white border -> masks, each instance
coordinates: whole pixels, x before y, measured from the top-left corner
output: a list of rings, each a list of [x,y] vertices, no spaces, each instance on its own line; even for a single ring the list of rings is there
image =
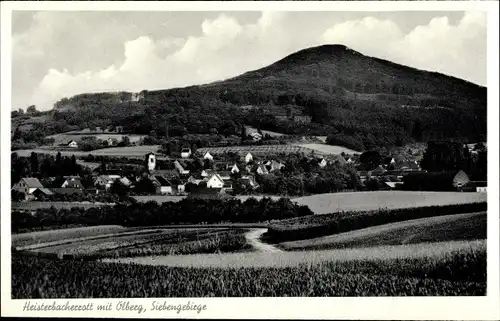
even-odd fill
[[[168,318],[289,318],[326,319],[363,319],[438,320],[496,320],[500,319],[499,242],[499,169],[498,165],[499,145],[499,100],[498,29],[499,23],[498,2],[494,1],[348,1],[330,2],[314,1],[280,2],[128,2],[95,1],[90,2],[1,2],[1,107],[1,177],[4,181],[1,185],[2,233],[1,251],[2,255],[1,292],[2,316],[71,317],[110,317],[143,318],[158,317]],[[23,313],[22,308],[26,300],[11,300],[10,230],[10,134],[11,78],[11,10],[42,10],[77,11],[84,10],[107,11],[270,11],[409,11],[453,11],[476,10],[488,12],[488,145],[488,259],[487,266],[488,276],[486,297],[447,297],[427,298],[423,297],[399,298],[241,298],[190,299],[191,302],[207,304],[208,310],[201,313],[150,312],[143,315],[124,312],[50,312]],[[156,299],[131,299],[135,304],[141,303],[147,306]],[[188,299],[164,299],[170,303],[186,303]],[[118,302],[119,300],[94,299],[83,302]],[[55,300],[31,300],[48,303]],[[82,300],[68,300],[73,303],[83,303]],[[64,304],[67,300],[56,300]]]

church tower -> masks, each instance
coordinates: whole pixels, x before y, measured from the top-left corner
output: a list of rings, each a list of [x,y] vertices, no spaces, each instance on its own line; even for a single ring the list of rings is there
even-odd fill
[[[145,157],[145,167],[146,167],[148,171],[154,171],[156,166],[156,158],[154,153],[147,153]]]

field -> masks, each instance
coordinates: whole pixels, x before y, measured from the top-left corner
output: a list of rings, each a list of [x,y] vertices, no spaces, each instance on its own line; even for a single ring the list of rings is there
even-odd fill
[[[178,202],[187,197],[185,196],[169,196],[155,195],[151,195],[149,196],[133,196],[137,201],[142,202],[155,201],[160,204],[166,202]],[[264,198],[264,197],[268,197],[274,200],[276,200],[280,198],[280,196],[273,196],[247,195],[239,195],[234,197],[243,201],[247,200],[249,198],[254,198],[258,200]]]
[[[286,136],[286,134],[270,131],[265,130],[261,130],[262,134],[266,135],[270,135],[272,137],[277,137]],[[255,132],[257,132],[259,131],[255,128],[248,126],[246,126],[247,135],[248,134]]]
[[[486,227],[487,217],[486,212],[481,212],[477,213],[472,213],[442,216],[411,220],[365,228],[338,234],[304,240],[280,243],[279,247],[288,251],[346,248],[370,247],[388,245],[399,245],[432,242],[437,242],[457,240],[467,240],[486,239]]]
[[[77,157],[92,155],[97,156],[105,156],[128,157],[134,157],[143,158],[146,153],[152,152],[156,152],[160,147],[159,145],[141,146],[120,147],[108,148],[100,149],[92,151],[68,150],[61,151],[60,150],[62,156],[70,156],[74,155]],[[56,155],[59,151],[54,149],[47,149],[40,148],[36,149],[29,149],[12,151],[17,153],[21,157],[27,157],[33,152],[43,154],[47,154]]]
[[[78,142],[81,141],[82,137],[94,137],[97,139],[105,140],[110,139],[116,139],[119,143],[122,139],[122,137],[127,136],[130,140],[131,143],[137,143],[147,135],[130,134],[110,133],[91,133],[81,132],[75,131],[77,132],[72,132],[62,133],[48,136],[45,138],[53,138],[54,140],[53,146],[57,146],[68,142],[74,140]]]
[[[198,151],[203,154],[209,152],[213,155],[230,152],[239,153],[245,153],[249,152],[253,154],[260,155],[266,155],[274,153],[285,153],[289,154],[300,153],[309,154],[314,151],[318,155],[325,154],[323,155],[334,154],[338,153],[332,153],[327,150],[325,151],[320,151],[310,148],[302,146],[292,145],[262,145],[260,146],[238,146],[216,147],[211,147],[199,148]],[[322,145],[320,144],[305,144],[308,145]],[[338,151],[335,149],[330,149],[330,151]]]
[[[33,257],[21,257],[14,255],[12,261],[12,295],[14,299],[37,298],[103,298],[180,297],[206,297],[333,296],[426,296],[486,295],[486,246],[485,242],[454,242],[427,245],[392,247],[364,250],[335,250],[327,252],[271,253],[248,253],[242,254],[170,256],[169,264],[185,267],[159,266],[159,257],[154,261],[150,259],[145,265],[49,260]],[[146,265],[156,262],[156,266]]]
[[[487,193],[442,192],[384,191],[378,191],[374,192],[357,192],[320,194],[293,199],[300,205],[306,205],[316,214],[324,214],[345,211],[361,211],[381,209],[385,208],[390,209],[409,208],[427,206],[437,206],[453,204],[461,204],[487,201]]]
[[[308,143],[310,144],[294,144],[294,145],[305,148],[313,150],[319,153],[328,155],[329,154],[339,155],[343,152],[346,154],[360,154],[360,152],[355,151],[345,147],[340,146],[336,146],[324,144],[312,143]]]
[[[18,210],[35,211],[39,209],[47,209],[53,207],[57,209],[70,209],[74,207],[78,207],[86,209],[96,207],[107,206],[111,206],[115,204],[111,203],[107,203],[75,202],[50,202],[32,201],[27,202],[12,202],[11,209],[14,210]]]

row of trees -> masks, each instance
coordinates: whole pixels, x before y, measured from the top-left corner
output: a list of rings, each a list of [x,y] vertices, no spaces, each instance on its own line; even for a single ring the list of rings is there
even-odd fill
[[[145,203],[119,204],[113,207],[107,206],[86,209],[81,208],[65,209],[55,209],[55,208],[39,210],[35,214],[12,212],[12,229],[14,233],[21,230],[53,226],[84,225],[88,226],[99,225],[148,226],[176,224],[189,224],[235,222],[261,222],[309,215],[313,214],[307,206],[300,206],[287,199],[274,200],[267,198],[261,200],[249,199],[243,202],[235,199],[223,200],[182,200],[178,202],[165,202],[160,205],[153,201]]]

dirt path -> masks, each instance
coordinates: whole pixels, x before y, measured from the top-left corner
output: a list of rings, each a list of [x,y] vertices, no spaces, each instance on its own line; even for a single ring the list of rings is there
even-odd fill
[[[279,249],[272,245],[265,243],[263,243],[260,239],[260,237],[267,231],[266,227],[261,229],[253,229],[246,233],[245,236],[246,239],[251,246],[259,252],[281,252],[283,251]]]

